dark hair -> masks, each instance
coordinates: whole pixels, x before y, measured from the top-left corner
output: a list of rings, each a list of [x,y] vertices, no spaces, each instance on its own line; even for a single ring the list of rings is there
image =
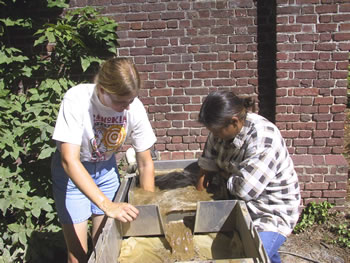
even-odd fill
[[[207,127],[214,128],[222,128],[228,126],[232,121],[232,117],[235,116],[242,120],[246,118],[247,110],[254,107],[254,103],[253,99],[249,97],[243,98],[236,96],[233,92],[225,91],[216,91],[209,94],[205,99],[201,107],[199,115],[199,122],[203,124]]]

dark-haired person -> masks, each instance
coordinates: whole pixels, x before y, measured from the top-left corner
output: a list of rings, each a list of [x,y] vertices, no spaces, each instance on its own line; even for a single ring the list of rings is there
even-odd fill
[[[57,143],[57,150],[52,159],[52,165],[53,191],[59,219],[61,223],[68,251],[68,262],[87,262],[88,245],[87,240],[88,225],[87,220],[92,217],[92,238],[95,245],[106,215],[124,222],[131,221],[137,217],[138,211],[135,207],[127,203],[114,203],[112,200],[119,188],[120,182],[115,156],[115,152],[122,146],[126,138],[130,137],[132,145],[136,152],[136,156],[140,177],[140,184],[143,189],[154,192],[154,166],[149,148],[155,143],[156,139],[142,103],[137,97],[141,86],[141,82],[137,69],[130,59],[124,58],[112,58],[102,63],[94,84],[81,84],[69,89],[63,98],[54,131],[53,138]]]
[[[232,198],[245,201],[254,225],[259,233],[265,249],[272,263],[281,262],[278,250],[292,231],[299,217],[300,191],[297,174],[283,138],[275,125],[263,117],[248,110],[254,104],[250,98],[240,98],[231,92],[223,91],[217,91],[209,94],[205,99],[200,109],[199,120],[210,132],[202,155],[198,161],[200,168],[200,174],[197,185],[199,191],[209,186],[213,172],[225,177],[227,184],[227,188]]]

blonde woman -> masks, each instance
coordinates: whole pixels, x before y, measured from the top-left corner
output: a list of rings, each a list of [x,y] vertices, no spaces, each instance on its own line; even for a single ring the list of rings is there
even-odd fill
[[[150,150],[156,139],[142,103],[137,97],[141,84],[138,72],[134,64],[128,58],[112,58],[102,64],[96,78],[95,84],[80,84],[68,90],[61,104],[53,136],[57,146],[57,150],[52,159],[52,167],[53,189],[57,212],[62,226],[68,252],[68,262],[87,262],[87,244],[88,219],[92,217],[92,238],[95,245],[106,215],[124,222],[132,221],[137,217],[138,211],[135,207],[127,203],[117,203],[111,202],[119,187],[120,181],[115,157],[115,153],[123,144],[126,138],[130,137],[132,145],[136,152],[136,156],[140,177],[140,184],[143,189],[154,192],[154,167]]]

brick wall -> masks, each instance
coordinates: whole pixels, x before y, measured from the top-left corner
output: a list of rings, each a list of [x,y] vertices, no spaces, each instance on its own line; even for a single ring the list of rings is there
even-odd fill
[[[303,192],[304,204],[312,200],[328,200],[342,207],[346,194],[347,164],[341,154],[344,134],[344,111],[346,106],[348,53],[350,48],[350,3],[346,0],[271,0],[261,1],[245,0],[210,1],[118,0],[70,0],[71,8],[89,5],[101,7],[104,14],[114,18],[119,24],[118,33],[120,46],[118,55],[132,57],[142,75],[144,86],[140,96],[148,111],[151,122],[158,139],[155,148],[159,153],[160,159],[188,159],[195,158],[200,154],[206,140],[207,130],[197,123],[198,112],[204,97],[213,89],[230,89],[239,94],[256,97],[259,113],[274,122],[280,128],[295,162]]]
[[[140,94],[141,99],[147,108],[151,122],[158,139],[155,148],[159,153],[161,159],[188,159],[195,158],[200,154],[206,140],[207,130],[197,122],[198,113],[203,99],[211,90],[221,88],[232,89],[241,94],[247,94],[256,97],[257,77],[257,44],[256,7],[252,0],[246,1],[122,1],[115,0],[109,1],[78,1],[71,1],[71,6],[83,6],[87,4],[103,6],[104,13],[114,18],[119,24],[118,32],[120,46],[118,50],[118,56],[132,56],[144,80],[144,88]]]
[[[350,2],[346,0],[340,1],[330,1],[326,0],[314,1],[290,1],[282,0],[277,2],[277,18],[276,22],[277,42],[277,58],[276,123],[286,140],[298,172],[305,203],[315,200],[327,200],[340,206],[344,204],[346,193],[346,184],[348,171],[346,162],[341,154],[343,150],[344,126],[347,97],[347,84],[348,64],[350,45]]]

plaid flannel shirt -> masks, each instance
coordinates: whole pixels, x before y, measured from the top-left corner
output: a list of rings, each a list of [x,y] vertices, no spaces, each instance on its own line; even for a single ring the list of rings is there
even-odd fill
[[[287,149],[285,142],[276,126],[263,117],[253,113],[248,113],[244,124],[239,134],[231,141],[226,141],[209,134],[203,154],[198,161],[200,167],[205,170],[212,171],[216,171],[227,178],[227,188],[234,198],[245,201],[249,210],[253,223],[258,231],[274,231],[286,236],[290,234],[297,222],[299,216],[300,192],[297,175],[294,169],[294,166]]]

